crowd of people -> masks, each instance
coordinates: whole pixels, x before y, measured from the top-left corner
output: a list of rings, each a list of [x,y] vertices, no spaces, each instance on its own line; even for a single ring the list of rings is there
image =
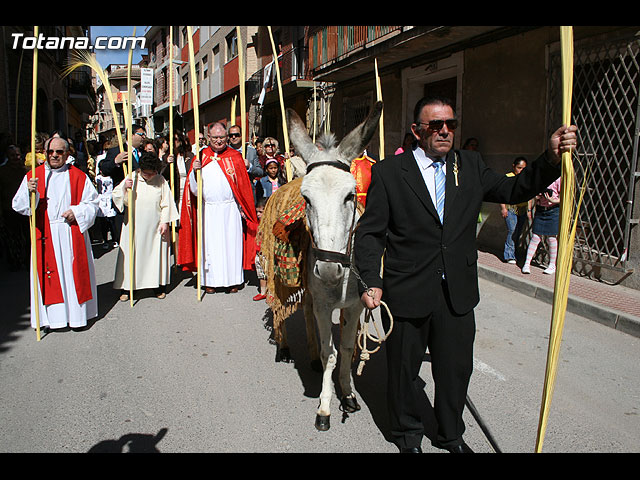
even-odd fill
[[[171,270],[172,223],[177,226],[176,264],[186,271],[196,272],[201,258],[201,285],[207,293],[235,293],[244,282],[244,271],[258,269],[256,234],[265,200],[287,182],[284,172],[286,158],[273,137],[243,145],[240,127],[215,123],[208,126],[198,145],[192,147],[182,133],[174,133],[172,150],[166,138],[149,139],[141,125],[132,126],[131,144],[123,149],[104,143],[82,143],[86,156],[81,156],[75,142],[56,133],[39,139],[35,155],[24,160],[37,162],[34,176],[16,149],[7,149],[6,166],[14,175],[1,175],[4,197],[11,198],[11,209],[24,219],[31,214],[31,195],[35,196],[38,293],[31,301],[32,327],[36,327],[34,312],[40,311],[40,326],[82,328],[97,314],[97,297],[90,230],[99,232],[107,248],[119,246],[113,285],[123,301],[130,300],[130,292],[150,288],[159,299],[165,298]],[[432,444],[456,454],[472,451],[464,441],[462,413],[472,369],[475,326],[474,309],[479,301],[477,271],[476,226],[482,200],[500,204],[509,229],[504,261],[514,260],[517,237],[534,204],[526,201],[535,198],[534,234],[523,270],[524,274],[543,235],[551,244],[557,232],[559,157],[576,146],[576,126],[562,127],[552,134],[546,150],[525,168],[526,160],[518,159],[507,176],[487,168],[477,150],[477,140],[459,151],[452,148],[458,121],[448,98],[423,98],[415,107],[411,133],[391,161],[376,161],[364,152],[350,165],[357,182],[357,199],[365,208],[355,233],[354,266],[359,273],[362,304],[373,310],[384,300],[394,316],[394,330],[386,342],[388,384],[387,394],[391,433],[401,452],[419,452],[424,430],[421,413],[423,402],[416,379],[428,348],[435,385],[434,407],[438,430]],[[29,262],[18,246],[28,245],[29,232],[23,221],[12,235],[16,248],[4,251]],[[265,298],[263,281],[255,301]],[[387,311],[381,310],[384,325],[390,325]]]
[[[531,237],[526,252],[526,257],[520,271],[524,274],[531,274],[531,263],[541,242],[545,237],[547,242],[549,259],[547,267],[543,270],[543,274],[554,275],[556,270],[556,262],[558,245],[557,238],[559,231],[559,211],[561,179],[559,177],[543,191],[531,199],[514,205],[500,204],[501,214],[504,219],[507,231],[503,254],[503,260],[510,264],[517,265],[516,252],[525,226],[531,223]],[[527,159],[521,155],[514,159],[511,171],[505,174],[510,177],[517,175],[527,166]]]
[[[165,298],[171,281],[172,253],[178,266],[186,271],[197,272],[197,174],[203,186],[202,285],[206,293],[224,292],[235,293],[244,282],[244,271],[256,269],[258,215],[269,197],[286,182],[285,159],[275,138],[254,139],[243,146],[241,127],[215,123],[208,126],[194,146],[180,130],[173,133],[173,148],[169,148],[169,139],[163,136],[149,138],[141,125],[132,125],[131,144],[120,147],[115,136],[112,140],[85,141],[79,136],[73,139],[56,132],[35,134],[35,156],[30,152],[23,156],[18,146],[4,141],[0,177],[0,194],[2,205],[0,239],[7,264],[11,272],[30,267],[30,235],[31,195],[36,197],[36,228],[38,295],[31,301],[39,303],[39,324],[43,329],[68,327],[83,328],[97,313],[93,247],[106,250],[117,249],[113,286],[119,292],[121,301],[128,301],[131,293],[150,289],[159,300]],[[32,304],[32,327],[36,327],[36,305]],[[35,158],[35,179],[30,173]],[[253,300],[262,300],[266,297],[259,293]],[[131,173],[127,172],[131,155]]]

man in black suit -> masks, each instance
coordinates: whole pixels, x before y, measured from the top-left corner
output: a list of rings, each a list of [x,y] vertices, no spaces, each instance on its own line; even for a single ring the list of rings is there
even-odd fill
[[[452,148],[457,121],[451,102],[445,97],[424,98],[415,106],[412,132],[418,144],[413,149],[373,165],[366,209],[355,232],[355,265],[362,279],[360,290],[365,307],[374,309],[384,300],[394,318],[394,329],[386,341],[388,376],[388,402],[392,434],[401,452],[419,452],[424,431],[421,414],[426,402],[419,372],[427,347],[430,354],[435,391],[434,410],[438,426],[437,437],[431,441],[435,446],[457,453],[471,452],[462,437],[465,428],[462,417],[469,381],[473,367],[473,344],[475,333],[474,308],[478,302],[476,227],[482,201],[511,204],[527,201],[560,176],[560,154],[576,146],[576,126],[562,127],[551,136],[548,149],[517,176],[509,177],[487,168],[478,152],[464,150],[455,152]],[[390,324],[386,311],[382,308],[383,323]],[[381,278],[380,268],[383,255],[384,272]]]
[[[105,158],[99,163],[104,173],[104,175],[112,177],[114,183],[114,187],[118,185],[124,178],[123,164],[126,164],[128,160],[128,153],[127,146],[125,143],[124,151],[120,152],[119,146],[108,149]],[[140,149],[146,137],[145,127],[135,124],[132,127],[132,170],[138,169],[138,160],[142,152]]]
[[[111,177],[113,181],[114,188],[125,179],[123,164],[126,165],[128,161],[128,154],[127,145],[125,144],[122,153],[119,146],[113,147],[107,150],[105,158],[100,161],[99,168],[103,175]],[[140,125],[134,124],[132,127],[132,171],[138,170],[138,160],[141,155],[141,148],[146,137],[145,129]],[[124,219],[124,212],[121,212],[114,206],[116,213],[114,223],[115,228],[114,239],[119,242],[122,226]]]

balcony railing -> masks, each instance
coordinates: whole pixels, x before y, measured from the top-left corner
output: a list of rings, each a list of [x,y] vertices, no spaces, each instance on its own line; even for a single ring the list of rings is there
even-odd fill
[[[293,49],[283,53],[278,58],[278,64],[283,85],[298,80],[313,80],[309,71],[307,62],[308,54],[306,48],[293,48]],[[264,86],[267,92],[277,88],[276,70],[272,63],[271,66],[267,66],[253,74],[247,81],[247,94],[248,98],[255,99],[259,97]]]
[[[77,70],[68,75],[68,89],[69,93],[80,94],[85,94],[89,96],[94,97],[95,93],[92,83],[92,78],[89,72],[81,70]]]
[[[402,26],[375,26],[364,25],[360,26],[328,26],[320,29],[309,37],[309,64],[310,68],[315,69],[323,67],[327,63],[346,57],[352,52],[364,46],[393,32],[402,31]]]

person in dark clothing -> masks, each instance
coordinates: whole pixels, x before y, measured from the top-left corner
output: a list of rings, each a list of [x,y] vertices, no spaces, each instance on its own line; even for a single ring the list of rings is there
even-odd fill
[[[373,167],[365,211],[356,229],[354,255],[355,266],[362,280],[360,290],[365,307],[372,309],[384,301],[394,318],[393,332],[386,340],[388,381],[387,394],[392,435],[401,452],[420,453],[424,428],[421,414],[426,402],[419,373],[427,347],[430,354],[435,393],[433,406],[438,426],[433,445],[453,453],[473,452],[462,437],[465,428],[462,416],[473,365],[473,345],[475,333],[474,307],[479,303],[476,234],[477,219],[483,201],[511,204],[526,201],[545,189],[560,173],[559,165],[562,153],[575,147],[577,128],[564,126],[552,134],[547,149],[518,175],[510,177],[489,169],[477,151],[453,149],[454,132],[458,124],[451,102],[445,97],[424,98],[416,104],[412,129],[417,145],[411,150],[376,163]],[[382,309],[383,324],[390,325],[386,309]]]
[[[128,145],[125,144],[122,153],[118,145],[107,150],[105,158],[100,161],[100,170],[103,175],[111,177],[114,186],[118,185],[125,179],[124,167],[128,162]],[[138,170],[138,162],[142,153],[141,149],[146,139],[146,133],[144,127],[135,123],[132,127],[132,171]],[[116,210],[115,219],[113,223],[116,229],[114,238],[119,239],[124,219],[124,213]]]

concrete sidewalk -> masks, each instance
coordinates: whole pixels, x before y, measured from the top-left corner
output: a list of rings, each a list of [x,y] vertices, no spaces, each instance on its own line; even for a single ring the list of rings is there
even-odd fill
[[[577,314],[628,334],[640,338],[640,291],[619,285],[611,285],[575,275],[571,275],[567,307],[567,311]],[[479,277],[502,284],[519,292],[552,304],[555,279],[555,275],[547,275],[542,273],[543,269],[532,265],[530,274],[523,274],[520,266],[505,263],[495,255],[491,253],[478,251],[478,273]]]

